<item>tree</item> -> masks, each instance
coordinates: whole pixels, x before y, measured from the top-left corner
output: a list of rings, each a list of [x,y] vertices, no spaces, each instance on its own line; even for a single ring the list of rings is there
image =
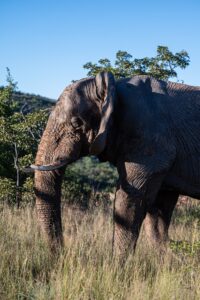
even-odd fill
[[[185,69],[189,65],[190,61],[189,56],[187,52],[183,50],[174,54],[165,46],[157,46],[157,53],[155,57],[146,57],[139,59],[133,59],[132,55],[125,51],[118,51],[116,54],[116,58],[113,66],[108,58],[101,59],[96,63],[89,62],[84,65],[83,68],[88,70],[87,76],[95,76],[98,72],[103,71],[111,71],[117,79],[119,78],[130,77],[134,75],[149,75],[154,77],[158,79],[167,80],[171,78],[177,77],[176,69],[178,68]]]
[[[41,111],[25,114],[24,113],[25,103],[18,109],[18,103],[14,100],[13,95],[17,88],[17,84],[13,79],[10,73],[9,69],[7,69],[7,86],[3,87],[0,87],[0,187],[1,191],[0,198],[4,200],[6,199],[13,202],[14,195],[15,193],[15,202],[19,204],[21,197],[21,192],[25,183],[29,182],[30,177],[25,174],[22,171],[25,166],[31,163],[34,159],[40,137],[43,131],[47,118],[47,111]]]

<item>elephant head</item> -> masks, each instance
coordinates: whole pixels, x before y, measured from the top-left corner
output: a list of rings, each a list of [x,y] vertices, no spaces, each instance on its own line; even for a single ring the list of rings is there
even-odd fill
[[[39,145],[35,163],[32,167],[35,171],[35,184],[36,204],[39,221],[46,236],[51,243],[57,242],[62,243],[62,235],[61,212],[60,205],[62,177],[67,165],[83,156],[90,154],[95,155],[101,154],[106,147],[109,127],[111,123],[115,100],[115,80],[111,73],[103,72],[92,78],[84,79],[74,83],[65,89],[61,95],[53,111],[50,116],[45,130]]]

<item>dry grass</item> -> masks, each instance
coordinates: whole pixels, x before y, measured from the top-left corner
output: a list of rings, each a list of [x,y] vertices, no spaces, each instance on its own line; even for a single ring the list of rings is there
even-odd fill
[[[71,299],[75,300],[90,299],[138,299],[200,299],[200,237],[199,224],[197,219],[199,207],[195,205],[195,209],[189,208],[190,213],[193,217],[188,221],[185,209],[179,208],[177,221],[171,227],[171,238],[180,242],[172,242],[173,254],[169,251],[163,261],[147,247],[144,234],[141,235],[135,256],[129,258],[123,269],[112,259],[111,251],[112,229],[112,223],[109,215],[105,215],[99,211],[92,214],[81,213],[64,208],[63,218],[65,230],[65,249],[57,256],[49,253],[39,234],[34,210],[28,207],[19,210],[7,207],[1,207],[0,216],[0,299]]]

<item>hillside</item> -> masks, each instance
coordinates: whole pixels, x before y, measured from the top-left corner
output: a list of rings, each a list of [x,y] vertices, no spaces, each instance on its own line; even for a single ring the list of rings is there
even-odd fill
[[[54,99],[52,99],[38,95],[20,92],[21,91],[15,91],[13,95],[13,99],[18,103],[17,105],[17,109],[21,110],[23,107],[23,111],[26,113],[35,111],[51,107],[55,104],[56,100]]]

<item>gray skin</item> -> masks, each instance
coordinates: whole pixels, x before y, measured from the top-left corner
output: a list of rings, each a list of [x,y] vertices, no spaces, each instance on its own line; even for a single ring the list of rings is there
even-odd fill
[[[168,230],[173,210],[177,202],[179,194],[200,198],[200,88],[181,84],[160,81],[147,76],[137,76],[116,81],[111,73],[101,72],[94,78],[89,78],[78,81],[65,89],[50,116],[39,146],[36,158],[36,169],[44,165],[57,166],[51,171],[35,171],[35,183],[36,203],[39,221],[46,236],[52,247],[62,243],[61,211],[60,206],[62,176],[65,170],[63,164],[68,164],[86,155],[96,155],[102,161],[109,161],[117,167],[119,175],[116,197],[114,218],[115,224],[115,234],[114,245],[115,253],[123,257],[135,249],[141,226],[144,220],[144,226],[149,242],[157,247],[164,245],[168,239]],[[60,163],[61,167],[57,168]]]

